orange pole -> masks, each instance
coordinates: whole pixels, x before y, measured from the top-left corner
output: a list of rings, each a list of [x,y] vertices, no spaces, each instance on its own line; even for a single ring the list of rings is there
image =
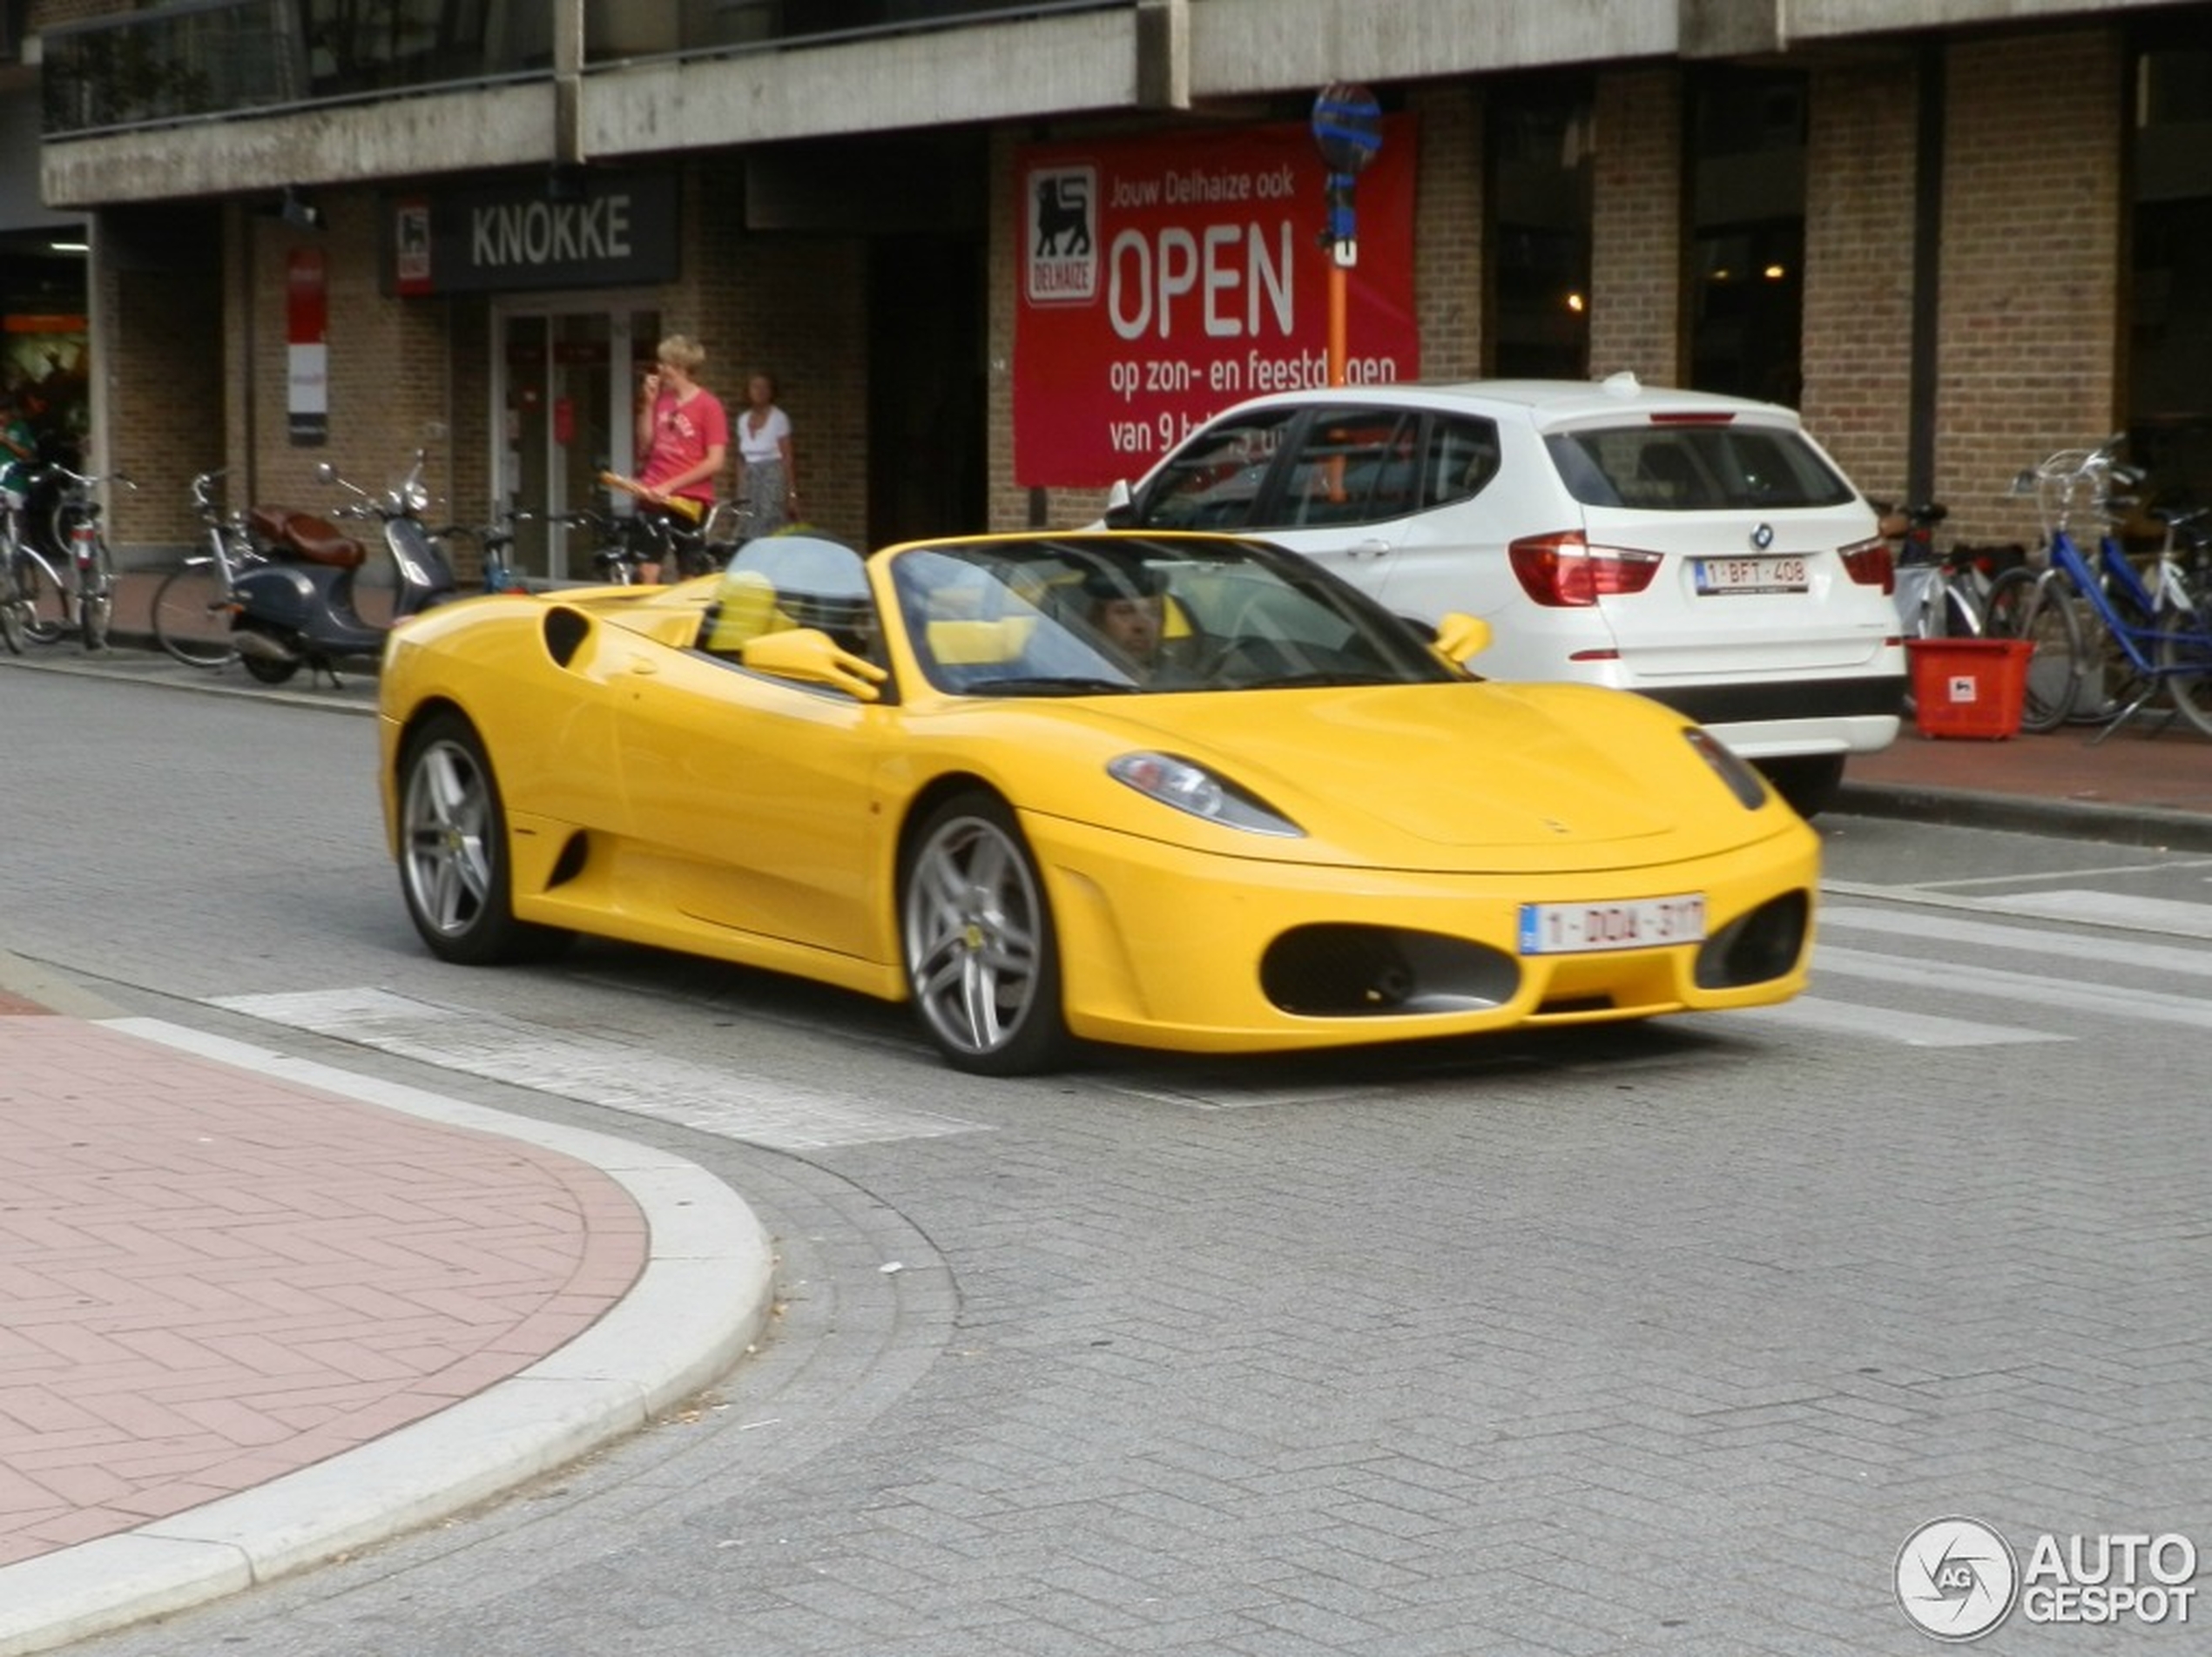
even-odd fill
[[[1327,340],[1329,384],[1339,387],[1345,384],[1347,352],[1347,273],[1342,264],[1332,263],[1329,271],[1328,293],[1328,336]]]

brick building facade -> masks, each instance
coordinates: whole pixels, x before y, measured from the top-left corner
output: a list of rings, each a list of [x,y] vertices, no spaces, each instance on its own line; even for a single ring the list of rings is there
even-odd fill
[[[1795,336],[1773,379],[1868,494],[1894,499],[1920,475],[1968,536],[2015,538],[2031,532],[2003,482],[2040,454],[2129,426],[2130,159],[2137,67],[2149,24],[2164,41],[2209,32],[2212,6],[2126,4],[2040,7],[2025,22],[1996,5],[1987,25],[1887,33],[1743,54],[1744,71],[1789,76],[1802,87],[1802,246]],[[773,369],[795,424],[806,516],[851,538],[1086,521],[1101,502],[1096,488],[1033,486],[1014,473],[1022,146],[1036,141],[1303,119],[1311,86],[1172,109],[1060,110],[959,125],[927,189],[964,210],[919,228],[840,169],[891,177],[911,132],[878,133],[861,99],[769,145],[682,143],[631,158],[680,181],[675,276],[643,292],[568,294],[706,343],[705,381],[735,406],[750,367]],[[283,214],[263,150],[239,159],[232,188],[158,183],[124,197],[118,154],[165,141],[156,128],[138,136],[49,137],[46,176],[100,226],[87,298],[94,321],[99,463],[140,478],[113,518],[125,549],[151,560],[190,539],[189,477],[219,465],[258,497],[314,502],[317,461],[368,481],[395,474],[418,444],[456,518],[481,520],[521,499],[505,446],[521,419],[550,418],[521,393],[528,293],[394,293],[388,221],[394,191],[460,186],[405,161],[318,178],[303,161],[295,179],[320,220],[312,229]],[[1575,77],[1588,111],[1585,374],[1629,368],[1651,382],[1699,383],[1701,172],[1693,130],[1719,60],[1692,53],[1686,23],[1677,49],[1481,72],[1405,62],[1371,79],[1386,104],[1420,124],[1413,277],[1426,377],[1496,373],[1501,358],[1494,117],[1537,74]],[[293,253],[319,253],[328,287],[328,441],[303,448],[287,434],[287,293]],[[84,0],[34,4],[34,29],[123,12]],[[818,218],[792,181],[813,177],[860,205]],[[1232,0],[1186,0],[1193,35],[1245,15]],[[401,126],[417,117],[395,101],[347,118]],[[628,365],[614,361],[595,393],[617,402]],[[1932,152],[1937,200],[1922,206]],[[2212,312],[2204,293],[2167,299]]]

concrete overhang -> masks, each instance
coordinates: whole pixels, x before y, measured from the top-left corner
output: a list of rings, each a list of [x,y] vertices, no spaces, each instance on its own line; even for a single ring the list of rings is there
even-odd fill
[[[585,76],[579,130],[587,159],[797,138],[1028,118],[1134,107],[1139,97],[1138,33],[1135,8],[1076,13],[777,51],[620,66]]]
[[[80,207],[229,195],[280,188],[415,177],[549,162],[555,151],[554,84],[544,80],[44,142],[41,156],[42,194],[51,206]]]
[[[1672,56],[1676,49],[1676,6],[1672,0],[1552,0],[1544,4],[1470,3],[1468,0],[1394,0],[1386,6],[1348,0],[1204,0],[1190,8],[1190,88],[1193,101],[1314,89],[1334,81],[1379,82],[1466,75],[1511,69]]]
[[[1693,58],[1777,52],[1797,45],[1843,42],[1859,37],[1980,25],[2053,22],[2077,17],[2087,21],[2121,10],[2141,10],[2183,3],[2183,0],[1680,0],[1681,56]]]

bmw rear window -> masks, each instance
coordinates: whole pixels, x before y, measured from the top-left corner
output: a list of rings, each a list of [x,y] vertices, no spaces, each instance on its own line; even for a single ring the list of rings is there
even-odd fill
[[[1835,507],[1855,501],[1855,491],[1799,434],[1784,428],[1715,423],[1604,428],[1553,434],[1545,440],[1554,465],[1573,496],[1585,506],[1666,511],[1703,511],[1733,509],[1764,511]]]

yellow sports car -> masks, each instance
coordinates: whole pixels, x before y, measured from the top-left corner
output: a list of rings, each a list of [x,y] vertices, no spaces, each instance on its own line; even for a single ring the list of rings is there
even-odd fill
[[[1433,644],[1325,571],[1264,543],[1215,535],[1082,532],[956,538],[860,553],[803,534],[754,540],[718,575],[661,589],[590,589],[475,598],[407,622],[392,634],[381,685],[381,791],[407,909],[430,950],[449,961],[485,962],[539,952],[578,931],[794,973],[915,1007],[925,1034],[955,1067],[1002,1075],[1051,1067],[1076,1039],[1217,1053],[1366,1043],[1777,1002],[1804,986],[1818,860],[1813,832],[1714,738],[1651,701],[1592,686],[1486,684],[1455,664],[1485,642],[1482,623],[1452,616]]]

